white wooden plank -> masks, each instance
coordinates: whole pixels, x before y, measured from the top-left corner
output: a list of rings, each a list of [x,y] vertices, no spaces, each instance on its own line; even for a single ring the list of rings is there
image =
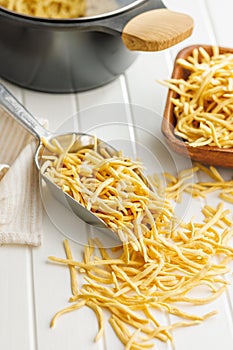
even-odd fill
[[[194,44],[204,44],[206,43],[211,44],[215,44],[216,40],[212,25],[206,5],[205,1],[201,0],[190,1],[182,0],[164,0],[164,2],[169,9],[175,11],[185,13],[189,15],[193,18],[194,22],[194,29],[192,35],[188,38],[179,44],[175,45],[171,50],[177,52],[182,48]]]
[[[69,211],[66,216],[66,209],[61,205],[50,195],[41,187],[43,201],[46,212],[44,216],[44,239],[42,247],[33,253],[34,293],[36,307],[35,314],[37,330],[36,331],[37,337],[36,342],[39,349],[49,350],[53,348],[61,349],[65,346],[69,348],[77,348],[81,343],[84,348],[95,349],[102,349],[101,341],[97,345],[92,341],[97,331],[97,323],[91,311],[87,309],[64,317],[60,322],[60,328],[56,327],[53,331],[49,327],[49,323],[53,315],[62,308],[68,305],[68,299],[70,295],[69,286],[69,273],[68,269],[58,267],[48,263],[47,259],[49,255],[53,255],[64,256],[64,250],[61,244],[65,238],[76,240],[76,235],[86,235],[86,228],[82,221],[76,220],[73,216],[69,217]],[[70,126],[69,118],[76,112],[76,101],[74,95],[59,95],[40,94],[30,91],[25,91],[25,102],[28,109],[38,117],[46,117],[49,121],[50,129],[55,130],[68,131]],[[81,246],[77,245],[80,259],[83,245],[88,240],[81,237],[81,241],[77,238]],[[86,327],[87,323],[90,327],[90,334]]]
[[[28,90],[24,89],[24,102],[28,109],[32,114],[32,115],[38,119],[40,118],[48,120],[49,124],[49,128],[52,132],[55,130],[76,112],[76,104],[75,100],[74,95],[70,94],[55,94],[41,93]]]
[[[13,94],[19,99],[21,100],[22,98],[22,89],[15,85],[1,78],[0,77],[0,82]]]
[[[221,346],[228,349],[232,348],[233,341],[232,336],[232,315],[226,295],[224,295],[212,306],[219,311],[219,315],[215,318],[196,328],[182,329],[175,332],[175,348],[180,350],[189,348],[192,349],[197,348],[204,349],[206,348],[217,349]],[[193,2],[181,1],[177,2],[171,1],[166,1],[167,6],[175,10],[179,10],[183,12],[189,13],[195,18],[195,28],[193,36],[184,42],[176,46],[170,50],[173,58],[182,47],[195,43],[204,43],[206,42],[214,44],[216,42],[214,34],[212,30],[210,18],[207,15],[206,9],[200,1]],[[148,104],[148,97],[146,88],[140,90],[141,93],[133,86],[131,77],[129,84],[129,93],[132,101],[134,102],[134,89],[140,97],[140,101],[142,101],[143,106],[151,105],[153,104]],[[188,215],[200,212],[200,203],[191,199]],[[148,117],[146,118],[147,112],[141,113],[141,117],[135,118],[134,116],[134,123],[138,122],[145,130],[145,125],[148,126]],[[152,122],[149,129],[155,136],[158,126],[162,124],[157,121],[156,117],[153,124]],[[147,68],[141,69],[141,77],[143,73],[149,75],[148,71],[152,71],[150,64],[144,66]],[[138,69],[135,69],[135,74],[133,65],[131,68],[132,72],[130,72],[130,68],[126,73],[127,80],[129,76],[129,72],[135,75],[137,80]],[[168,165],[163,155],[159,154],[159,159],[162,160],[163,167],[169,166]],[[145,136],[145,140],[148,144],[148,149],[151,150],[153,146],[153,142],[150,143],[149,138]],[[161,104],[163,101],[163,96],[160,91],[159,109],[163,111]],[[214,335],[212,337],[208,337],[208,330],[211,326],[211,331]],[[218,335],[223,333],[224,341],[224,346],[219,340],[223,338]],[[170,71],[171,69],[171,63],[167,58],[168,66],[170,63]],[[140,85],[141,87],[143,83],[143,78],[141,78]],[[155,73],[161,77],[161,71]],[[171,322],[175,321],[175,317],[171,317]],[[142,140],[142,135],[138,136],[141,142]],[[184,162],[181,161],[180,165],[184,166]],[[158,112],[158,108],[151,107]],[[227,327],[223,327],[227,321]],[[203,26],[206,26],[205,30],[203,30]],[[149,93],[153,90],[148,89]],[[139,134],[143,133],[139,130]],[[156,146],[156,142],[154,142],[154,146]],[[197,218],[201,216],[197,214]],[[185,341],[187,338],[188,342]]]
[[[77,94],[77,97],[79,109],[81,111],[96,105],[99,105],[113,103],[121,103],[123,100],[122,92],[121,81],[120,77],[118,78],[112,82],[104,86],[88,91]]]
[[[108,85],[92,91],[84,93],[78,95],[78,103],[80,110],[79,117],[80,115],[80,128],[84,131],[96,135],[103,140],[108,142],[118,149],[122,149],[125,154],[133,154],[133,149],[130,143],[130,130],[128,126],[129,120],[131,121],[130,112],[127,105],[128,100],[127,91],[124,78],[120,77],[115,81]],[[104,348],[105,350],[114,349],[122,349],[123,347],[121,343],[117,337],[108,321],[109,316],[106,312],[105,317],[105,321]],[[92,234],[94,238],[98,234],[94,228]],[[105,243],[109,241],[103,237],[101,241]],[[115,242],[110,242],[111,247]]]
[[[233,4],[232,1],[226,0],[222,0],[220,4],[217,0],[206,0],[207,8],[211,21],[214,33],[215,33],[216,40],[218,45],[228,47],[232,48],[231,47],[233,46],[232,41],[232,32],[233,28],[232,19]]]
[[[122,76],[115,81],[115,82],[100,88],[84,94],[78,95],[78,104],[80,109],[79,113],[81,130],[95,135],[104,141],[108,142],[118,149],[124,150],[125,154],[132,155],[133,149],[130,143],[131,135],[129,124],[132,123],[131,111],[128,102],[128,98],[127,89],[124,77]]]
[[[188,349],[193,350],[198,348],[202,350],[207,349],[217,350],[221,347],[225,350],[231,350],[233,342],[229,340],[229,335],[233,334],[232,333],[232,321],[230,312],[224,296],[222,296],[215,302],[205,308],[201,311],[208,312],[214,310],[219,311],[217,315],[199,325],[176,330],[174,333],[174,337],[175,341],[174,344],[176,349]],[[226,309],[225,315],[222,314],[222,308]]]
[[[81,130],[95,135],[100,138],[104,141],[109,142],[117,148],[121,148],[125,151],[127,151],[127,145],[123,145],[122,142],[124,139],[127,143],[130,137],[129,133],[128,120],[127,105],[122,104],[116,104],[105,104],[88,109],[80,112],[81,120],[80,124],[81,126]]]
[[[233,344],[233,311],[232,313],[233,307],[233,284],[232,271],[224,277],[230,282],[230,284],[227,289],[226,293],[221,297],[224,299],[225,306],[224,308],[220,308],[218,317],[219,319],[219,323],[224,322],[224,316],[228,318],[227,326],[229,324],[229,330],[227,327],[228,334],[230,334]],[[215,208],[218,206],[220,202],[223,202],[225,210],[229,210],[228,218],[233,221],[233,204],[225,201],[219,198],[221,191],[217,191],[207,195],[205,200],[205,204],[209,205]],[[217,169],[223,178],[227,181],[232,180],[232,169],[228,169],[219,167]],[[205,173],[201,172],[198,176],[200,181],[211,181],[209,177]],[[233,265],[231,264],[229,266],[232,270]],[[233,240],[231,240],[230,244],[233,245]]]
[[[168,68],[168,62],[170,62],[170,57],[168,51],[164,52],[150,53],[142,53],[133,64],[131,67],[129,67],[125,74],[128,90],[129,95],[130,103],[152,109],[158,113],[158,114],[162,115],[167,93],[166,93],[165,89],[161,89],[161,85],[157,83],[157,80],[161,80],[165,79],[170,76],[170,72]]]
[[[229,27],[231,22],[229,17],[232,10],[232,2],[226,1],[220,5],[218,1],[207,1],[206,4],[202,1],[188,2],[180,1],[177,9],[186,11],[195,18],[195,28],[193,36],[185,42],[216,44],[223,45],[230,45],[231,35],[229,34]],[[230,298],[231,305],[229,304],[228,295],[225,293],[222,297],[210,306],[206,307],[207,312],[211,307],[218,310],[218,315],[212,319],[199,326],[199,329],[193,328],[185,330],[185,334],[187,335],[188,343],[184,342],[183,334],[182,330],[176,333],[175,342],[176,348],[181,349],[189,348],[191,349],[204,347],[206,348],[217,349],[221,346],[225,349],[231,349],[233,344],[232,321],[232,299]],[[216,205],[220,202],[215,194],[209,200],[210,205]],[[173,58],[176,56],[176,51],[182,47],[182,43],[171,50]],[[211,329],[212,336],[208,338],[208,329]],[[230,296],[232,289],[230,286]]]
[[[34,320],[32,308],[33,308],[32,292],[31,273],[30,269],[31,263],[31,255],[30,248],[13,246],[0,246],[0,276],[1,280],[0,295],[0,305],[1,311],[0,326],[0,348],[3,349],[14,350],[20,345],[22,349],[29,350],[35,349],[34,344]]]
[[[65,257],[64,249],[62,243],[65,237],[62,232],[59,232],[46,215],[44,221],[45,228],[43,247],[35,252],[33,256],[34,272],[34,282],[36,298],[37,331],[38,335],[38,349],[50,350],[54,348],[61,349],[65,348],[70,349],[78,348],[81,346],[85,349],[102,349],[101,342],[95,344],[93,341],[98,329],[96,320],[91,310],[84,308],[66,315],[58,319],[54,329],[50,329],[49,325],[53,315],[61,309],[69,305],[68,300],[71,295],[69,271],[67,267],[56,265],[48,261],[48,256],[52,255],[60,257]],[[74,258],[81,260],[82,257],[83,245],[72,244],[72,249],[74,253]],[[75,227],[77,235],[82,235],[83,233],[80,227]]]
[[[60,309],[68,305],[68,299],[70,295],[69,286],[69,270],[47,263],[47,256],[52,255],[64,256],[64,250],[61,244],[65,238],[79,242],[76,248],[80,260],[83,246],[87,241],[87,235],[86,225],[80,220],[75,217],[61,205],[45,190],[41,186],[43,203],[46,211],[44,217],[44,241],[42,247],[38,250],[33,252],[34,292],[35,296],[36,310],[37,339],[36,340],[38,349],[50,350],[52,348],[62,349],[65,346],[69,348],[77,348],[81,343],[84,348],[93,349],[102,349],[102,341],[94,344],[93,339],[98,330],[97,323],[92,311],[86,308],[63,318],[58,325],[53,331],[49,327],[49,323],[53,315]],[[71,122],[76,111],[76,102],[75,95],[52,95],[25,91],[25,102],[27,107],[36,117],[47,118],[49,122],[50,130],[58,130],[62,132],[73,131],[74,126]],[[90,332],[88,332],[87,323],[90,327]]]
[[[12,350],[18,347],[20,343],[25,350],[31,350],[35,349],[34,345],[35,325],[33,307],[33,293],[32,282],[31,259],[31,249],[27,247],[9,246],[5,245],[0,247],[0,274],[1,278],[0,299],[1,316],[0,339],[0,348]],[[12,84],[1,79],[1,83],[5,85],[18,99],[22,101],[22,92],[20,88]]]

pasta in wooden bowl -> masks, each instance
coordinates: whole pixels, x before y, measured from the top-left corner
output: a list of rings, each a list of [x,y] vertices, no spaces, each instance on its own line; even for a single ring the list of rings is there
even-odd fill
[[[194,45],[181,50],[177,55],[171,79],[160,82],[169,88],[162,126],[162,130],[168,141],[170,147],[179,153],[192,158],[192,159],[206,164],[229,167],[233,167],[233,49],[203,45]]]

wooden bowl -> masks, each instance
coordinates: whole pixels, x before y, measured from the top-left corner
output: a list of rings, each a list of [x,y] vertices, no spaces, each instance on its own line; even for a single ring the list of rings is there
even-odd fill
[[[169,89],[162,123],[162,131],[166,138],[170,147],[176,152],[192,159],[195,161],[206,164],[211,165],[233,168],[233,148],[221,148],[213,146],[205,146],[193,147],[189,145],[181,139],[174,134],[174,130],[176,123],[176,118],[174,114],[174,106],[171,101],[171,98],[177,98],[177,93]],[[181,50],[178,54],[176,58],[173,71],[172,78],[178,79],[182,78],[186,80],[190,72],[176,63],[177,58],[181,58],[185,59],[191,55],[194,48],[203,47],[211,56],[212,52],[212,46],[202,45],[193,45],[185,48]],[[220,53],[226,53],[228,52],[233,53],[233,49],[220,47],[219,49]]]

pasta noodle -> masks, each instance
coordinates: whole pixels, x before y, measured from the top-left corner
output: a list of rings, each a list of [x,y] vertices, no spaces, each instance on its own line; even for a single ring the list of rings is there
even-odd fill
[[[178,230],[158,229],[156,236],[151,229],[143,238],[143,243],[149,259],[145,262],[144,255],[141,251],[136,252],[129,246],[129,259],[126,259],[124,249],[120,250],[118,256],[113,258],[97,239],[92,239],[85,248],[83,262],[49,256],[50,261],[61,264],[75,267],[77,276],[84,275],[84,282],[77,294],[70,297],[71,305],[56,313],[51,322],[53,327],[57,318],[63,314],[85,306],[91,307],[96,314],[99,326],[99,330],[95,340],[99,339],[104,330],[104,317],[103,310],[108,310],[111,315],[109,321],[116,334],[127,349],[151,349],[154,344],[150,342],[155,338],[165,342],[172,339],[172,331],[177,328],[195,325],[215,315],[216,311],[211,311],[201,316],[186,312],[179,308],[177,303],[185,303],[195,305],[203,305],[211,302],[220,296],[225,290],[228,283],[224,276],[230,271],[226,263],[233,258],[233,248],[228,244],[233,234],[232,226],[233,222],[227,217],[228,213],[224,209],[222,203],[216,208],[204,207],[203,211],[206,221],[195,223],[182,223]],[[163,325],[157,320],[156,311],[161,311],[178,317],[181,321],[168,325]],[[225,222],[221,229],[222,233],[212,233],[220,221]],[[99,250],[100,258],[96,256],[95,249]],[[221,255],[221,259],[217,264],[216,257]],[[198,290],[198,293],[191,296],[191,292]]]
[[[42,166],[41,170],[44,175],[70,195],[81,204],[105,222],[108,227],[117,234],[121,241],[125,243],[129,243],[137,250],[143,251],[143,245],[140,239],[147,230],[153,228],[155,221],[164,225],[169,224],[171,219],[170,214],[170,206],[159,192],[154,189],[151,189],[144,175],[142,175],[142,164],[137,161],[133,161],[125,157],[121,153],[110,156],[103,148],[99,154],[95,149],[84,148],[76,152],[70,151],[72,145],[66,150],[55,141],[51,144],[44,142],[46,147],[52,152],[52,157],[44,154],[42,157],[45,162]]]
[[[57,19],[62,18],[66,19],[79,17],[91,16],[115,10],[119,7],[115,0],[0,0],[0,5],[8,9],[9,10],[18,12],[18,13],[32,16]]]
[[[71,18],[83,16],[85,15],[86,4],[86,0],[0,0],[0,5],[10,10],[15,11],[19,13],[37,17],[56,18]]]
[[[231,244],[233,233],[231,211],[225,210],[222,202],[215,207],[205,205],[202,209],[203,221],[199,222],[192,220],[188,222],[180,222],[179,227],[175,228],[167,222],[175,216],[172,201],[180,197],[179,190],[184,189],[196,196],[201,194],[204,188],[204,195],[208,195],[209,189],[214,190],[230,189],[232,194],[232,184],[225,182],[219,172],[213,167],[207,168],[197,163],[193,169],[187,169],[183,171],[176,177],[170,174],[164,174],[169,181],[164,191],[166,195],[166,215],[160,218],[151,216],[146,210],[152,200],[148,194],[149,190],[144,181],[141,191],[147,190],[145,205],[145,221],[133,222],[142,234],[134,238],[134,244],[124,241],[121,247],[106,250],[97,238],[90,240],[84,249],[83,260],[78,262],[73,256],[68,241],[65,241],[66,258],[50,256],[49,260],[55,263],[67,266],[70,272],[72,295],[69,300],[71,306],[66,307],[55,314],[51,322],[52,327],[61,315],[87,306],[95,312],[99,327],[95,342],[104,334],[104,309],[110,313],[110,324],[126,350],[143,350],[153,348],[155,339],[165,342],[173,340],[172,331],[177,328],[196,325],[215,315],[214,310],[202,315],[187,312],[182,309],[182,304],[201,305],[212,302],[222,294],[229,283],[225,277],[230,270],[228,264],[233,258],[233,248]],[[97,186],[94,191],[94,197],[107,194],[112,183],[111,176],[116,177],[129,166],[135,170],[141,167],[138,162],[134,162],[121,156],[113,159],[108,157],[104,158],[93,150],[83,150],[74,155],[67,151],[65,157],[62,149],[58,144],[48,145],[52,151],[60,149],[60,156],[54,158],[55,162],[50,164],[59,169],[64,162],[70,171],[76,156],[76,165],[81,167],[86,160],[99,158],[100,164],[94,166],[98,174],[98,181],[102,180],[106,185],[106,189],[103,185],[96,196]],[[187,182],[194,173],[199,171],[203,171],[212,178],[210,182],[196,183]],[[164,312],[169,315],[175,315],[179,321],[171,324],[162,324],[157,317],[157,312]],[[89,163],[85,163],[85,167],[81,168],[86,176],[92,173],[92,167]],[[127,177],[120,180],[125,182],[124,190],[129,186]],[[155,187],[159,193],[159,186],[155,177]],[[135,212],[127,212],[127,216],[134,217]],[[83,276],[83,283],[74,280]],[[120,215],[114,223],[121,222]],[[118,195],[115,187],[113,197]],[[75,288],[75,294],[73,288],[79,284],[79,289]],[[46,162],[51,158],[46,155]],[[114,166],[110,167],[111,161]],[[99,170],[105,169],[104,173]],[[161,206],[159,202],[159,211]]]
[[[173,177],[171,178],[168,174],[164,173],[165,178],[167,179],[166,196],[168,199],[178,201],[182,200],[182,193],[186,192],[190,194],[194,197],[200,197],[205,198],[209,193],[217,191],[219,192],[219,198],[227,202],[233,203],[233,180],[224,180],[218,171],[215,167],[211,166],[209,168],[201,164],[197,164],[192,168],[188,169],[184,172],[180,173],[177,178]],[[188,182],[188,180],[195,174],[193,173],[203,172],[210,177],[210,181]]]
[[[220,54],[218,47],[213,47],[211,57],[201,46],[199,49],[195,48],[191,56],[186,59],[178,59],[176,63],[190,72],[189,76],[185,79],[171,79],[160,82],[177,93],[178,97],[171,100],[174,106],[174,113],[177,120],[174,133],[190,145],[194,147],[207,145],[222,148],[232,148],[233,144],[233,53]]]

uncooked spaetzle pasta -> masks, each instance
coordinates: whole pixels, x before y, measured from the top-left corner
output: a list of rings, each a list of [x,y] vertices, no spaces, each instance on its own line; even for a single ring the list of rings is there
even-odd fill
[[[52,143],[47,143],[44,139],[46,149],[51,151],[51,155],[44,154],[42,158],[44,162],[41,169],[42,173],[91,212],[104,221],[111,230],[116,233],[122,242],[126,243],[130,242],[134,249],[143,251],[143,245],[139,239],[150,227],[154,226],[155,221],[169,224],[170,220],[170,207],[164,198],[156,189],[152,189],[146,181],[146,177],[142,173],[143,168],[141,163],[123,156],[120,152],[111,157],[104,148],[101,148],[99,153],[95,148],[83,148],[77,151],[70,151],[72,144],[65,150],[56,140],[52,140]]]
[[[9,10],[17,12],[21,14],[39,17],[46,18],[57,19],[61,18],[65,19],[81,17],[88,16],[93,16],[99,14],[104,13],[115,10],[119,7],[115,0],[0,0],[0,6],[3,6]]]
[[[217,169],[213,166],[207,167],[198,163],[193,166],[195,167],[186,170],[179,173],[177,177],[171,176],[165,172],[164,175],[167,181],[166,194],[167,199],[177,201],[182,200],[182,193],[186,192],[190,194],[194,197],[206,198],[207,195],[212,192],[217,192],[220,199],[233,204],[233,182],[232,177],[228,180],[223,179],[221,175]],[[194,182],[188,180],[193,177],[194,173],[199,173],[197,172],[202,172],[208,175],[210,179],[207,181],[198,181]]]
[[[126,350],[142,350],[153,348],[155,339],[165,342],[173,340],[172,331],[177,328],[195,325],[215,315],[214,309],[202,315],[185,311],[184,305],[200,306],[214,301],[224,292],[229,283],[225,277],[230,271],[229,263],[233,258],[233,249],[232,244],[233,228],[232,211],[224,208],[223,201],[215,206],[205,205],[202,209],[203,219],[197,221],[193,218],[188,221],[176,220],[174,200],[180,199],[180,191],[193,190],[192,194],[198,196],[203,190],[205,197],[212,190],[232,189],[232,183],[225,181],[216,168],[212,167],[207,168],[197,163],[192,169],[186,169],[176,176],[165,173],[165,178],[169,181],[163,191],[157,177],[152,177],[148,183],[141,174],[142,164],[123,156],[121,152],[111,155],[106,153],[106,149],[99,147],[97,142],[90,148],[73,149],[74,139],[65,150],[55,139],[50,143],[42,140],[48,152],[42,156],[44,163],[41,169],[46,176],[90,210],[103,219],[119,235],[123,245],[106,250],[98,238],[91,239],[84,248],[82,261],[76,260],[67,240],[64,244],[66,257],[49,256],[50,261],[68,267],[71,281],[71,290],[70,305],[57,312],[51,320],[51,328],[60,316],[86,306],[94,311],[98,324],[98,332],[93,340],[98,341],[104,333],[106,309],[110,315],[109,322]],[[212,181],[200,183],[188,182],[194,173],[202,171],[209,175]],[[157,314],[161,312],[178,317],[176,322],[164,325]],[[150,188],[153,178],[155,182],[154,193]],[[162,201],[159,193],[163,193],[165,197]]]
[[[200,146],[215,146],[219,148],[233,148],[233,53],[220,53],[218,47],[212,47],[212,55],[209,55],[203,47],[199,47],[194,49],[191,55],[186,59],[179,58],[176,63],[185,69],[190,73],[186,79],[171,79],[160,82],[172,90],[177,93],[177,97],[170,99],[174,106],[174,112],[176,119],[176,123],[174,133],[181,138],[191,146],[195,147]]]
[[[109,321],[116,334],[127,349],[133,349],[137,350],[154,348],[154,338],[164,342],[172,340],[172,331],[177,328],[190,326],[198,324],[216,314],[214,310],[202,315],[187,312],[182,309],[182,305],[187,304],[200,306],[211,302],[220,296],[225,290],[229,282],[223,277],[230,271],[227,264],[233,257],[233,249],[230,243],[233,233],[232,227],[233,223],[221,202],[216,208],[208,206],[203,207],[204,222],[182,222],[178,229],[172,230],[157,225],[143,236],[142,240],[146,254],[141,251],[135,251],[132,246],[127,246],[128,252],[118,248],[113,257],[110,249],[106,250],[98,239],[92,239],[85,248],[83,261],[79,261],[51,256],[49,260],[66,266],[70,269],[71,265],[76,271],[76,278],[83,276],[84,282],[78,291],[70,297],[69,301],[71,305],[56,313],[51,322],[51,328],[55,325],[56,320],[65,313],[71,312],[85,306],[89,307],[95,312],[99,326],[99,330],[95,338],[95,342],[101,337],[104,331],[105,318],[104,309],[110,313]],[[178,321],[167,325],[161,323],[156,315],[158,311],[177,316]],[[192,297],[192,291],[199,289],[199,293]],[[221,256],[220,261],[215,259]],[[65,246],[69,246],[67,240]],[[148,258],[145,262],[145,254]]]
[[[0,0],[0,5],[12,11],[15,11],[19,13],[28,15],[32,16],[50,18],[71,18],[83,16],[85,15],[86,7],[86,0]]]
[[[202,315],[185,311],[184,304],[200,306],[214,301],[224,292],[229,283],[225,277],[230,271],[228,264],[233,258],[233,251],[232,242],[233,230],[232,211],[224,209],[224,205],[221,201],[216,207],[206,205],[202,208],[203,220],[179,221],[178,227],[169,226],[166,221],[154,220],[154,224],[150,224],[134,245],[127,244],[106,250],[97,238],[89,240],[88,244],[84,247],[83,260],[78,262],[72,254],[69,242],[65,241],[66,258],[50,256],[49,260],[55,263],[67,266],[70,270],[72,295],[69,300],[71,305],[57,312],[51,320],[51,328],[60,316],[86,306],[90,308],[95,312],[99,328],[94,340],[98,341],[103,334],[105,325],[105,309],[110,313],[109,323],[126,350],[144,350],[153,348],[155,339],[165,342],[173,340],[172,332],[177,328],[196,325],[215,315],[214,309]],[[180,191],[186,190],[198,197],[203,190],[205,197],[209,193],[208,189],[217,190],[232,189],[232,183],[224,180],[216,168],[196,164],[194,168],[184,170],[177,176],[166,173],[165,176],[168,181],[165,192],[168,201],[177,200],[180,196]],[[203,171],[212,179],[208,182],[198,183],[188,182],[191,176],[198,171]],[[161,312],[178,317],[176,322],[169,324],[163,324],[158,315]],[[171,203],[167,208],[171,219],[174,215],[174,209]],[[84,283],[79,282],[79,291],[73,287],[77,285],[76,278],[83,279]]]

